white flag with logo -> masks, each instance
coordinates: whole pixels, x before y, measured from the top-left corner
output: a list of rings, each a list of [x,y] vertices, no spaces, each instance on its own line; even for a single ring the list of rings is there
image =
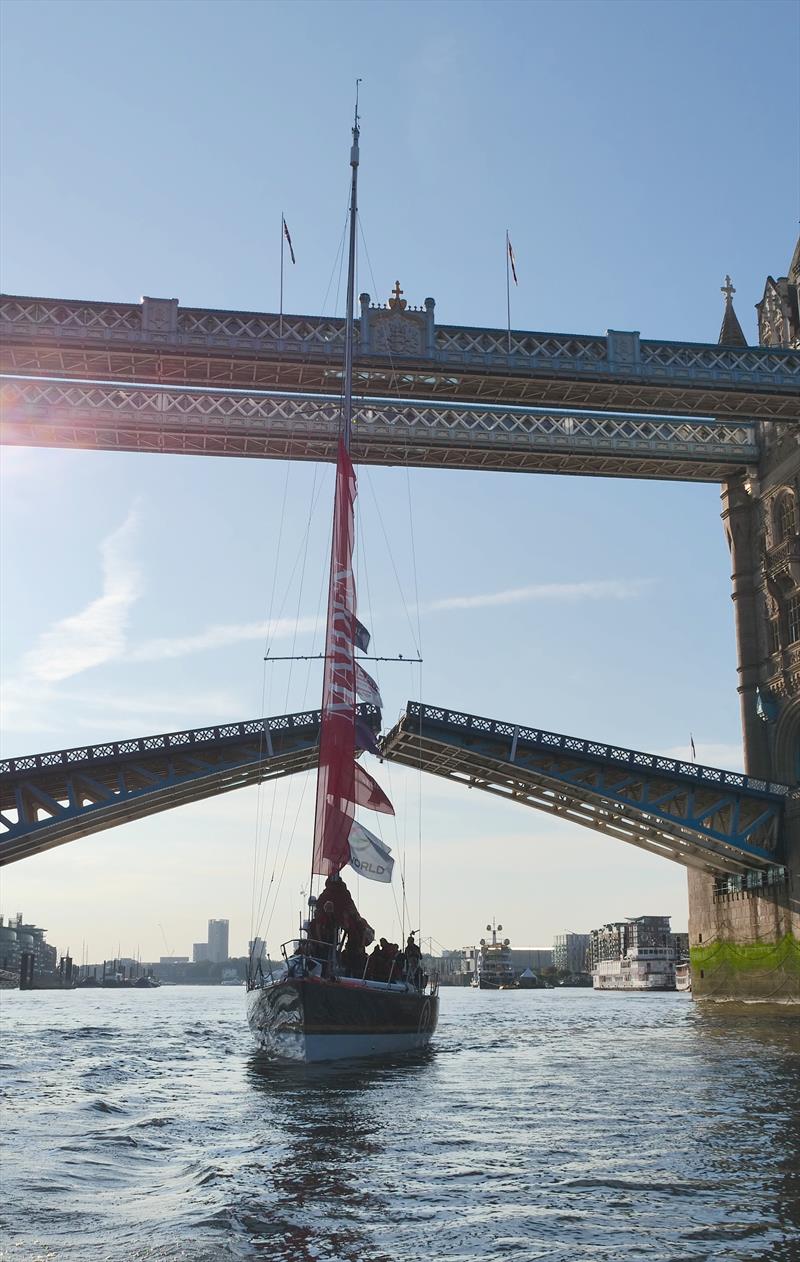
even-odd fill
[[[359,875],[371,880],[387,883],[391,882],[394,862],[389,847],[362,825],[355,821],[351,825],[349,836],[350,865]]]
[[[376,705],[379,709],[383,707],[383,702],[377,684],[356,660],[355,665],[355,685],[356,691],[361,700]]]

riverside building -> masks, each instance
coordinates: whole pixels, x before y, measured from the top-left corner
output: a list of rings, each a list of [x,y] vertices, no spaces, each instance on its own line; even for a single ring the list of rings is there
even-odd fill
[[[671,933],[669,916],[643,916],[620,922],[610,923],[591,931],[589,938],[589,949],[593,988],[600,990],[675,990],[675,965],[683,956],[684,939],[688,947],[688,935]]]
[[[13,975],[18,979],[23,953],[32,956],[34,971],[36,975],[55,973],[57,967],[58,955],[57,949],[46,942],[46,930],[35,925],[23,922],[22,914],[18,912],[15,918],[9,916],[6,924],[0,916],[0,972]]]

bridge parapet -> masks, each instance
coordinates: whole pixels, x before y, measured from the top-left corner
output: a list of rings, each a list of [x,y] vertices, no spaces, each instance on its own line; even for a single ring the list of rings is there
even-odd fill
[[[0,866],[84,836],[194,801],[313,768],[318,760],[319,711],[303,712],[96,744],[92,744],[0,761]],[[380,719],[376,706],[360,704],[358,716],[377,732]]]
[[[478,734],[512,738],[509,761],[514,761],[519,741],[544,750],[558,750],[625,767],[636,768],[685,780],[691,783],[726,787],[783,799],[791,793],[790,785],[771,782],[739,772],[712,767],[663,755],[650,753],[491,719],[410,701],[405,712],[409,725],[417,719]]]
[[[799,416],[800,353],[777,347],[721,347],[717,345],[640,339],[639,333],[609,330],[606,336],[513,331],[433,324],[433,299],[426,300],[425,312],[375,309],[362,294],[362,341],[356,345],[357,378],[375,390],[383,379],[391,392],[426,397],[434,393],[465,397],[488,392],[475,378],[486,373],[493,379],[494,397],[521,398],[529,382],[564,381],[690,390],[687,396],[618,394],[610,405],[674,411],[685,410],[791,419]],[[101,378],[101,350],[107,355],[105,379],[170,380],[193,384],[201,382],[265,384],[328,385],[341,373],[345,322],[335,318],[184,308],[176,300],[145,298],[139,305],[9,296],[0,298],[0,331],[4,341],[3,369],[10,372]],[[295,381],[286,369],[289,364],[318,366],[312,380]],[[715,392],[701,401],[691,396],[699,390]],[[159,350],[159,377],[149,352]],[[465,372],[469,381],[452,380]],[[540,402],[555,402],[551,394]]]
[[[198,728],[98,744],[89,744],[45,753],[0,760],[0,776],[14,777],[29,772],[59,768],[77,770],[90,766],[95,767],[108,760],[115,761],[130,755],[147,755],[214,744],[220,745],[227,741],[239,741],[247,737],[262,737],[267,755],[272,756],[272,733],[317,732],[320,712],[314,710],[279,716]]]
[[[692,868],[719,876],[739,876],[755,870],[771,881],[784,881],[782,824],[789,787],[739,773],[409,701],[404,715],[382,742],[385,757],[546,812],[615,837]]]

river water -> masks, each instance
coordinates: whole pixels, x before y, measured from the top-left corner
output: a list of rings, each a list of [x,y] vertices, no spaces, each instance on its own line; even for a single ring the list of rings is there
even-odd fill
[[[2,993],[3,1158],[0,1198],[0,1257],[17,1262],[81,1262],[275,1260],[282,1262],[486,1262],[496,1261],[609,1262],[613,1260],[798,1262],[800,1252],[800,1019],[751,1010],[702,1010],[683,995],[616,995],[577,990],[520,992],[443,991],[436,1045],[418,1059],[289,1070],[262,1064],[252,1051],[241,988],[165,987],[153,992]]]

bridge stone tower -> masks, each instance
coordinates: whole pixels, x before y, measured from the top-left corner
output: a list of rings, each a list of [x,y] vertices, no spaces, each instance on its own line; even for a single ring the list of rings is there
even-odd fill
[[[740,700],[746,769],[749,774],[794,786],[800,782],[800,423],[760,423],[760,458],[758,466],[723,483],[722,516],[731,554]],[[767,881],[718,880],[693,871],[689,877],[690,939],[696,997],[800,1002],[800,796],[788,798],[785,823],[785,867],[771,872]],[[757,305],[760,345],[800,349],[800,240],[785,278],[767,278],[763,299]],[[726,277],[726,305],[719,341],[724,345],[747,345],[733,307],[730,279]]]

